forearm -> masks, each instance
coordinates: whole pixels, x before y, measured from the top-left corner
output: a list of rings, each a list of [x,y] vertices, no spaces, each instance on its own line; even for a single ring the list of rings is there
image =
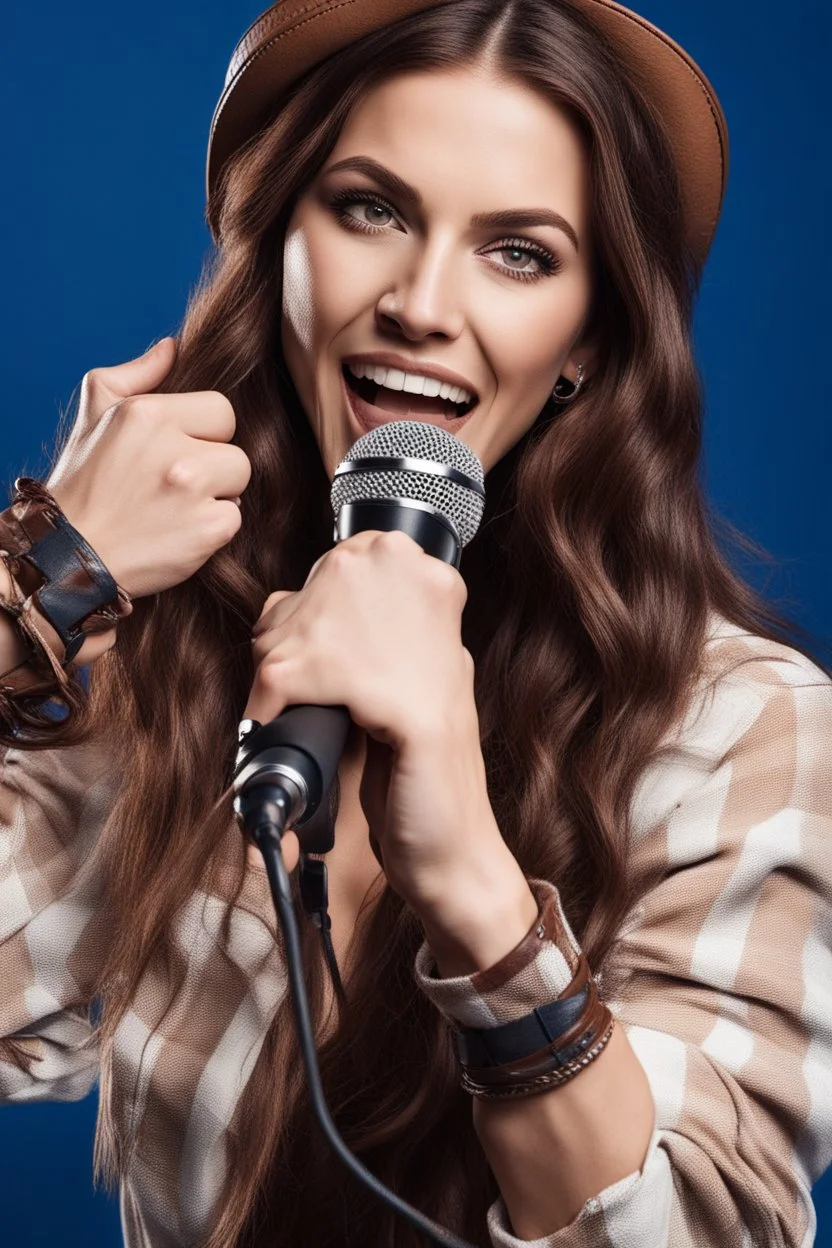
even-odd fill
[[[607,1046],[585,1069],[566,1083],[541,1094],[514,1100],[473,1099],[474,1125],[505,1202],[515,1234],[525,1240],[552,1234],[573,1220],[588,1199],[642,1167],[654,1127],[654,1104],[647,1077],[622,1028],[616,1025]],[[426,937],[441,977],[467,976],[491,967],[517,945],[534,923],[538,905],[515,859],[496,863],[492,896],[437,928],[425,924]]]
[[[621,1026],[615,1027],[607,1047],[587,1068],[564,1085],[546,1093],[514,1101],[489,1101],[474,1097],[473,1118],[475,1129],[501,1192],[515,1234],[522,1239],[533,1239],[553,1233],[572,1222],[588,1199],[642,1167],[654,1127],[654,1105],[647,1078]]]

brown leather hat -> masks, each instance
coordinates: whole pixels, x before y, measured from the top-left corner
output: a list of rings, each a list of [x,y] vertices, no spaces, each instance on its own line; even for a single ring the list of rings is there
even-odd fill
[[[265,107],[317,63],[360,37],[412,14],[455,0],[278,0],[251,25],[236,46],[227,71],[224,89],[214,112],[209,139],[206,182],[209,195],[225,163],[251,134]],[[616,48],[640,88],[664,120],[676,156],[689,223],[689,237],[697,258],[704,264],[720,214],[728,172],[728,126],[714,90],[692,58],[667,35],[640,16],[612,0],[568,0],[592,21]]]

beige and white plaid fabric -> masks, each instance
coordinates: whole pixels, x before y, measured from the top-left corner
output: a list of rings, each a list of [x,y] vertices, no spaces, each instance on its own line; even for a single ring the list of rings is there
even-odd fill
[[[416,956],[414,970],[416,982],[440,1012],[454,1025],[483,1029],[514,1021],[528,1015],[539,1005],[556,1000],[566,991],[579,969],[580,946],[563,911],[559,890],[549,880],[529,879],[528,884],[538,904],[538,917],[534,931],[499,962],[473,975],[451,978],[441,977],[428,945],[423,943]]]
[[[613,961],[598,986],[645,1068],[656,1104],[656,1127],[643,1168],[594,1196],[571,1224],[532,1248],[811,1248],[817,1227],[809,1188],[832,1160],[832,684],[813,664],[788,647],[761,641],[716,620],[708,651],[734,665],[710,690],[703,685],[668,741],[672,751],[645,770],[633,801],[632,871],[641,874],[659,865],[663,872],[626,923]],[[227,957],[220,954],[223,897],[194,895],[177,928],[186,982],[175,1007],[161,1020],[165,992],[160,970],[150,969],[119,1032],[108,1088],[120,1133],[136,1145],[122,1188],[122,1217],[127,1248],[165,1248],[199,1244],[212,1224],[223,1179],[227,1130],[287,982],[274,939],[275,921],[264,873],[252,866],[233,916]],[[7,754],[0,801],[0,1101],[75,1100],[91,1090],[100,1067],[90,1013],[91,984],[107,939],[107,913],[91,854],[113,795],[105,759],[92,748]],[[501,1200],[488,1213],[493,1248],[530,1248],[513,1234]],[[471,985],[462,982],[456,1003],[471,1008]],[[431,969],[424,948],[416,961],[422,975]],[[447,994],[440,1008],[455,1012]]]

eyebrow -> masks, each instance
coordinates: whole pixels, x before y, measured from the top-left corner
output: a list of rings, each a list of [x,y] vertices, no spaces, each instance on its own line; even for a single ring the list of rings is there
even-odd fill
[[[560,230],[567,235],[577,252],[579,248],[579,240],[571,224],[561,215],[549,209],[538,208],[500,210],[475,214],[470,221],[472,228],[521,228],[542,225],[548,225]],[[422,206],[423,200],[418,190],[374,159],[366,156],[353,156],[339,161],[323,170],[324,175],[347,169],[365,174],[387,188],[390,193],[401,201],[418,208]]]

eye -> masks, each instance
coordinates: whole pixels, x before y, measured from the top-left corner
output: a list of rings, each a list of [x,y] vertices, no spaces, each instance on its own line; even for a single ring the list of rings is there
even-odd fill
[[[526,282],[538,280],[558,272],[563,266],[562,261],[542,245],[527,239],[506,239],[484,254],[514,252],[532,258],[538,265],[537,269],[528,271],[507,265],[497,265],[498,270],[507,274],[515,280]],[[329,199],[339,221],[347,228],[374,234],[384,229],[387,222],[361,220],[348,211],[350,205],[363,204],[369,209],[376,209],[383,215],[395,216],[395,209],[376,194],[365,190],[348,188],[334,192]]]
[[[539,267],[537,271],[520,270],[507,266],[506,271],[523,281],[536,280],[541,277],[550,275],[562,269],[562,262],[546,248],[538,244],[534,244],[527,240],[514,239],[504,241],[491,251],[498,253],[505,252],[518,253],[522,256],[530,257],[536,261]]]
[[[331,203],[339,220],[349,228],[372,231],[378,228],[383,228],[386,222],[361,220],[347,211],[348,206],[354,204],[363,204],[369,208],[375,208],[391,216],[395,215],[394,209],[376,195],[370,192],[355,189],[338,191],[331,196]]]

